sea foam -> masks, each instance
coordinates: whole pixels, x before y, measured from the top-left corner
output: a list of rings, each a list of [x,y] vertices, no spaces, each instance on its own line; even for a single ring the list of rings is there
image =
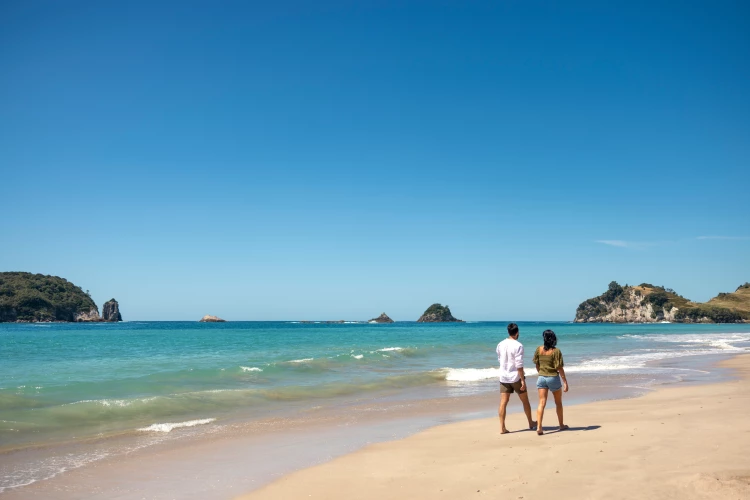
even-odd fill
[[[445,374],[445,380],[450,381],[469,382],[485,380],[499,377],[499,368],[485,368],[481,369],[469,368],[444,368]]]
[[[264,371],[260,368],[256,367],[250,367],[240,366],[243,372],[260,372]]]
[[[150,426],[138,429],[139,431],[148,432],[169,432],[174,429],[178,428],[189,427],[208,424],[215,421],[215,418],[209,418],[205,419],[201,419],[175,423],[159,423],[150,425]]]

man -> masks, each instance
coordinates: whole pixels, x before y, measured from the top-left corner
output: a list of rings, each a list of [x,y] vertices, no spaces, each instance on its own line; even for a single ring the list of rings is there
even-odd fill
[[[536,422],[532,418],[526,385],[523,364],[524,347],[518,340],[519,334],[518,324],[510,323],[507,327],[509,336],[498,344],[496,350],[500,367],[500,397],[499,415],[501,426],[501,434],[509,433],[505,425],[506,409],[512,393],[517,392],[522,403],[528,421],[529,429],[536,429]]]

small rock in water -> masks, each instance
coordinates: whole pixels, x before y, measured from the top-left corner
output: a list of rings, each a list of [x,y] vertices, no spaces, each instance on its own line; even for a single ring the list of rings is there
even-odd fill
[[[206,315],[198,322],[225,322],[225,320],[213,315]]]

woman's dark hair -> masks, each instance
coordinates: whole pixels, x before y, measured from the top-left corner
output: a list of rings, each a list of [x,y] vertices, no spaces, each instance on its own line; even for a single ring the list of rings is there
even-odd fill
[[[551,330],[546,330],[543,332],[544,348],[546,350],[550,350],[556,347],[557,339],[555,333]]]
[[[509,335],[513,336],[517,334],[518,334],[519,330],[518,325],[515,323],[511,323],[507,325],[507,328]]]

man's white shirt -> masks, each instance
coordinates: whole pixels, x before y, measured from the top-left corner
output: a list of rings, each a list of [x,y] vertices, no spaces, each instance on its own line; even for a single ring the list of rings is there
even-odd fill
[[[524,349],[521,343],[511,338],[507,338],[497,345],[496,351],[500,367],[499,381],[502,383],[514,383],[520,380],[519,368],[523,368],[523,361]]]

